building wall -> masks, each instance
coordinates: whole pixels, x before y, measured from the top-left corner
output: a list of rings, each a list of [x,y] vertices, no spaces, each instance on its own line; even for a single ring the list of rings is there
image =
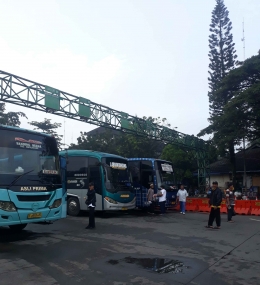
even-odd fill
[[[218,183],[219,188],[225,189],[226,188],[226,184],[227,182],[231,182],[229,178],[229,175],[228,174],[224,174],[222,175],[211,175],[210,178],[210,185],[211,185],[213,181],[217,181]]]
[[[257,186],[260,187],[260,176],[252,176],[252,184],[253,186]]]

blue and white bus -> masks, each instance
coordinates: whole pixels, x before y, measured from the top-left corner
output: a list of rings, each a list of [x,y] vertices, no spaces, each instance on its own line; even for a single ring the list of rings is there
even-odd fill
[[[134,190],[131,184],[131,178],[128,169],[128,162],[126,158],[119,156],[96,151],[82,150],[69,150],[60,152],[61,155],[67,155],[68,162],[67,167],[68,203],[68,214],[74,216],[78,215],[81,210],[88,210],[87,206],[85,203],[89,183],[93,182],[95,186],[96,196],[96,210],[102,211],[121,210],[127,210],[134,209],[136,202]]]
[[[48,222],[60,219],[66,217],[66,157],[59,157],[58,147],[55,138],[49,135],[19,128],[0,125],[0,221],[0,226],[8,226],[12,229],[17,230],[22,230],[28,223],[41,222]]]
[[[128,158],[129,167],[133,181],[133,186],[136,192],[136,207],[140,208],[144,208],[147,203],[147,193],[151,183],[155,184],[154,185],[154,192],[157,193],[160,186],[164,184],[167,193],[166,198],[166,207],[171,208],[175,207],[176,202],[177,188],[175,184],[175,180],[174,175],[173,166],[171,162],[163,160],[151,158]]]

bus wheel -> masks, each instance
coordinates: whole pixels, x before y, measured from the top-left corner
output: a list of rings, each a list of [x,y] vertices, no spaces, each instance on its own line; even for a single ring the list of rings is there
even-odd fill
[[[19,224],[15,225],[9,225],[9,228],[13,231],[18,232],[23,230],[27,225],[28,224]]]
[[[79,214],[80,210],[80,205],[78,199],[74,197],[72,197],[68,199],[68,204],[67,209],[68,215],[73,216],[77,216]]]

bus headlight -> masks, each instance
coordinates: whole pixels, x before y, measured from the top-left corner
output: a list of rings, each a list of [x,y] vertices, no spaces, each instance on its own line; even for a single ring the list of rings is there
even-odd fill
[[[114,200],[108,197],[104,197],[106,198],[104,199],[110,203],[115,204],[117,204],[117,201]]]
[[[16,211],[16,208],[13,202],[0,201],[0,209],[1,209],[5,211],[12,212]]]
[[[62,199],[61,198],[56,200],[55,200],[53,204],[50,206],[49,207],[50,209],[57,208],[61,205]]]

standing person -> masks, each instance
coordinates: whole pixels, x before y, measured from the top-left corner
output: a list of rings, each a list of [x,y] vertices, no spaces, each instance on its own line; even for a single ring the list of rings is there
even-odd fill
[[[187,191],[186,190],[185,188],[184,190],[184,185],[181,185],[180,188],[177,193],[177,203],[180,202],[180,207],[181,211],[180,213],[184,215],[185,215],[186,198],[188,195]]]
[[[221,222],[220,211],[222,199],[222,193],[220,189],[218,187],[218,182],[216,181],[215,180],[212,184],[211,191],[208,192],[209,204],[209,205],[211,208],[210,214],[209,216],[208,225],[205,227],[213,229],[213,223],[216,218],[216,221],[217,227],[215,227],[216,229],[220,229]]]
[[[230,182],[229,187],[226,191],[226,202],[227,210],[228,222],[235,222],[232,220],[232,216],[233,216],[235,212],[234,211],[235,202],[234,187],[232,182],[231,184]]]
[[[154,194],[154,197],[159,197],[160,213],[161,211],[160,215],[161,215],[165,214],[166,210],[165,212],[166,197],[166,193],[165,186],[163,185],[161,185],[160,189],[159,187],[160,191],[160,192],[156,194]]]
[[[147,200],[149,204],[148,213],[153,214],[154,214],[155,203],[154,199],[153,195],[154,197],[154,185],[152,184],[150,184],[150,187],[147,194]]]
[[[96,196],[94,188],[94,184],[95,183],[91,182],[89,184],[89,189],[87,195],[87,200],[85,202],[89,209],[89,225],[85,228],[88,229],[94,229],[95,227],[95,215],[94,215],[96,203]]]

